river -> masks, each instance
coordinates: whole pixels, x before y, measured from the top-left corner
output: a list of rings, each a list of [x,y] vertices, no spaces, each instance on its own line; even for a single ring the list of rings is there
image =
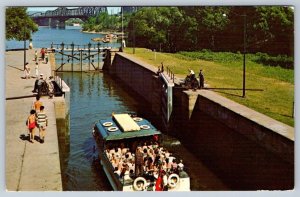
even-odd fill
[[[108,74],[101,72],[88,72],[77,73],[66,72],[64,73],[58,73],[69,86],[71,90],[70,119],[70,142],[61,153],[63,185],[64,191],[111,191],[112,189],[103,171],[98,163],[93,161],[97,156],[97,150],[94,149],[95,145],[91,132],[94,123],[100,119],[110,116],[112,112],[118,113],[131,112],[137,112],[141,110],[150,111],[125,88],[121,84],[118,80],[114,79]],[[228,190],[224,183],[204,165],[199,158],[198,158],[182,145],[180,141],[164,134],[164,139],[168,140],[171,153],[173,151],[180,154],[191,177],[191,190],[197,191],[202,190]],[[68,27],[65,29],[54,29],[46,27],[40,27],[38,32],[33,35],[33,44],[34,48],[50,47],[51,43],[67,43],[86,44],[90,42],[92,38],[101,36],[98,34],[81,33],[80,28]],[[6,49],[18,48],[22,48],[24,43],[15,41],[6,41]],[[151,113],[149,119],[151,122]]]
[[[86,45],[90,42],[92,44],[96,44],[90,39],[95,38],[102,37],[105,35],[101,34],[83,33],[80,26],[66,26],[66,28],[64,29],[45,27],[39,27],[38,31],[34,33],[33,32],[32,39],[33,47],[36,48],[41,48],[43,47],[50,48],[51,44],[51,43],[58,44],[62,43],[62,42],[66,44],[70,44],[73,42],[78,45]],[[6,49],[24,48],[24,41],[19,41],[11,40],[6,42]],[[121,43],[115,43],[112,45],[111,43],[110,45],[115,47],[119,47]],[[30,41],[26,41],[26,45],[28,48],[29,42]]]

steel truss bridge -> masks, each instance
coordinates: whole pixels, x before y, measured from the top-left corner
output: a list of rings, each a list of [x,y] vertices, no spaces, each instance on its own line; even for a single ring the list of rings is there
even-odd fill
[[[81,7],[69,9],[66,7],[58,7],[58,8],[52,11],[49,10],[44,13],[40,12],[31,15],[31,17],[38,25],[42,26],[61,27],[65,27],[65,21],[71,18],[79,18],[84,21],[88,19],[90,16],[94,16],[97,15],[102,12],[107,12],[107,8],[105,7]]]

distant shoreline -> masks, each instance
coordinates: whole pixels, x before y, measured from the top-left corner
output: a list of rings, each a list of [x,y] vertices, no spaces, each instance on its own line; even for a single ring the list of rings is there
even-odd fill
[[[99,32],[93,31],[81,31],[82,33],[97,34],[109,34],[122,35],[122,32],[118,32],[104,31]]]

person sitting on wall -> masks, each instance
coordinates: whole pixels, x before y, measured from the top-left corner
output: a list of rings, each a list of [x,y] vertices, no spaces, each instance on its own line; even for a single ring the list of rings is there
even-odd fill
[[[31,92],[38,92],[38,91],[41,86],[43,82],[44,84],[43,74],[40,74],[40,78],[36,80],[34,86],[34,90]]]
[[[190,73],[189,74],[190,78],[193,79],[195,78],[195,74],[194,71],[189,69]]]

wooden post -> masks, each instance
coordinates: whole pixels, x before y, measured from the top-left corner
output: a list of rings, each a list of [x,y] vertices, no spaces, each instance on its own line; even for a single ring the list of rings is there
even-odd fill
[[[62,41],[61,48],[61,71],[63,71],[63,58],[64,60],[63,54],[64,48],[64,44]]]
[[[98,49],[98,70],[101,70],[99,69],[100,67],[100,44],[98,41],[97,45]]]
[[[88,46],[88,54],[89,68],[89,72],[90,70],[90,57],[91,59],[90,54],[91,43],[89,41]]]
[[[81,73],[82,71],[82,51],[84,50],[80,50],[80,61]]]
[[[72,53],[71,51],[72,55],[72,64],[71,62],[72,71],[73,73],[73,61],[74,57],[73,59],[74,53],[74,44],[73,41],[71,45],[72,49]]]

